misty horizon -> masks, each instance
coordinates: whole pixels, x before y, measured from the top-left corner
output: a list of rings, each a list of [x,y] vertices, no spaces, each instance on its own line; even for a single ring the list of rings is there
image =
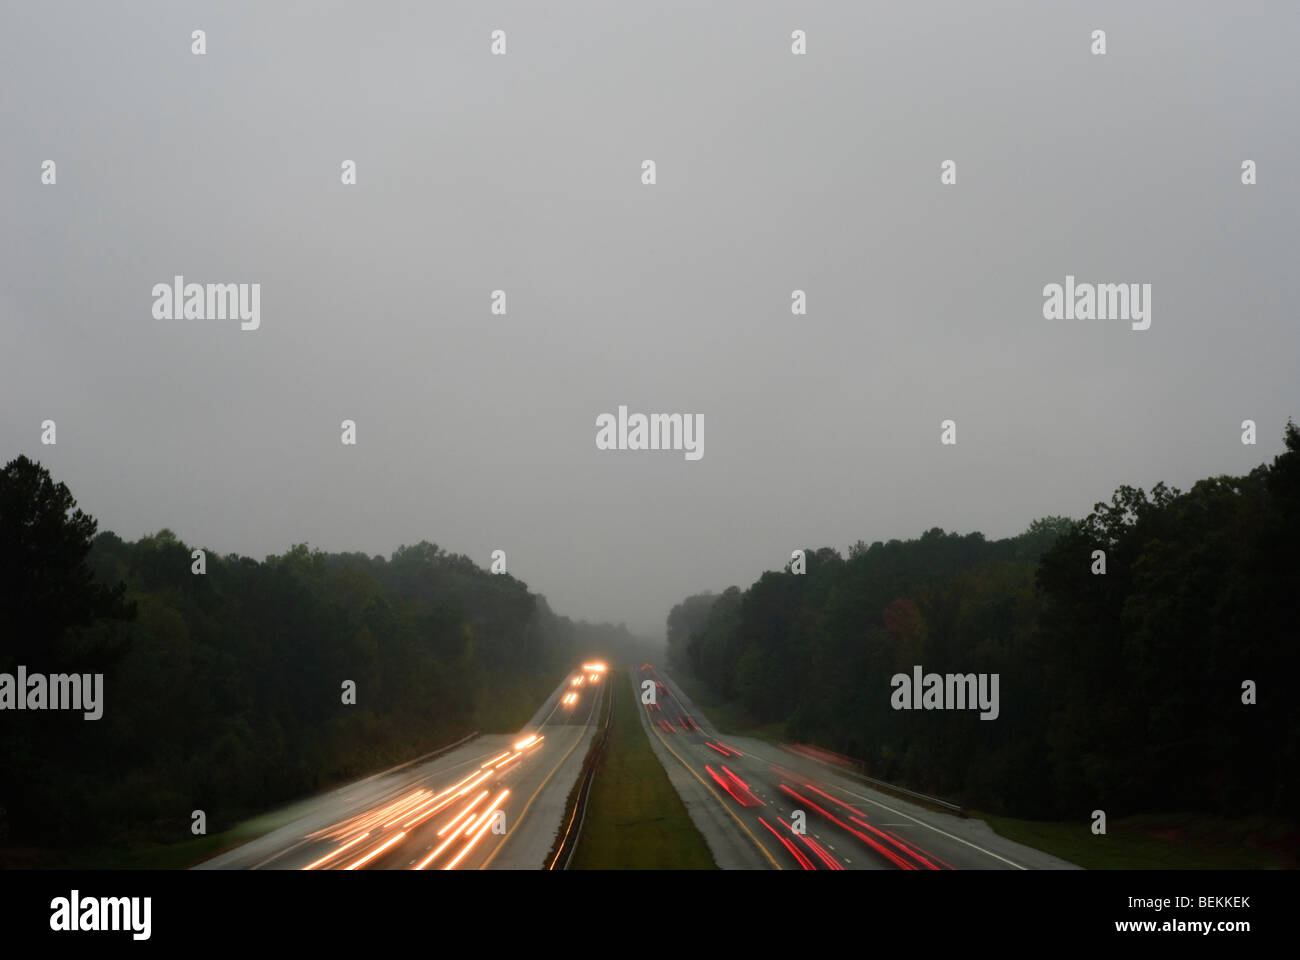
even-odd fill
[[[7,223],[0,290],[0,354],[5,358],[0,460],[24,454],[43,463],[105,530],[132,541],[167,527],[188,544],[262,559],[303,542],[318,550],[382,555],[424,540],[488,566],[492,550],[559,614],[662,638],[667,612],[688,595],[747,585],[800,549],[914,538],[932,528],[1010,538],[1042,516],[1084,517],[1120,485],[1190,487],[1202,477],[1243,474],[1281,453],[1284,423],[1300,414],[1295,388],[1300,327],[1289,303],[1298,162],[1291,50],[1300,9],[1277,5],[1270,28],[1185,4],[933,5],[924,11],[720,6],[605,7],[322,5],[311,19],[246,3],[183,10],[154,2],[131,9],[9,7],[0,40]],[[699,415],[708,424],[704,454],[599,447],[597,418],[625,406],[634,413]],[[1044,287],[1068,281],[1148,286],[1146,330],[1121,319],[1044,318]],[[259,284],[258,324],[154,309],[154,287],[180,277],[197,284]],[[807,31],[809,56],[790,56],[792,29]],[[509,55],[488,54],[495,28],[509,32]],[[1089,53],[1092,29],[1108,31],[1106,56]],[[58,422],[58,444],[41,445],[44,420]],[[1258,184],[1242,185],[1244,160],[1258,163]],[[1257,445],[1241,443],[1243,420],[1258,424]],[[342,421],[356,423],[356,445],[340,444]],[[206,55],[190,52],[195,28],[206,30]],[[939,442],[946,419],[957,422],[957,444]],[[43,161],[57,162],[57,183],[42,183]],[[806,314],[791,313],[793,291],[806,293]],[[654,186],[642,182],[644,160],[658,164]]]

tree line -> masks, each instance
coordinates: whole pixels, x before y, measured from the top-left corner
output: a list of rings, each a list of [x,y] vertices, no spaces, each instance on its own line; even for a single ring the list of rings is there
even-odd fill
[[[21,456],[0,470],[0,671],[104,673],[104,714],[93,722],[74,711],[0,712],[0,842],[12,847],[85,848],[143,840],[190,840],[190,812],[202,809],[214,833],[253,812],[417,755],[478,730],[512,731],[525,722],[575,658],[631,641],[625,627],[577,622],[553,613],[545,599],[508,574],[495,575],[427,541],[399,548],[389,557],[324,552],[301,545],[264,560],[207,552],[205,573],[195,574],[192,548],[166,529],[131,543],[98,527],[41,465]],[[355,683],[355,704],[344,703],[344,681]]]
[[[1124,485],[1082,521],[1055,516],[1037,520],[1020,536],[999,540],[932,529],[914,540],[854,544],[846,558],[830,547],[806,551],[806,573],[768,572],[748,588],[694,596],[674,608],[667,621],[669,661],[748,710],[761,723],[784,722],[789,736],[863,759],[870,774],[994,812],[1034,818],[1083,818],[1099,807],[1110,816],[1162,811],[1295,817],[1300,804],[1300,716],[1294,701],[1300,607],[1300,430],[1288,422],[1284,453],[1245,476],[1206,478],[1184,493],[1159,483],[1149,492]],[[1000,715],[986,722],[974,711],[893,709],[890,678],[918,666],[937,673],[997,673],[1000,677]]]

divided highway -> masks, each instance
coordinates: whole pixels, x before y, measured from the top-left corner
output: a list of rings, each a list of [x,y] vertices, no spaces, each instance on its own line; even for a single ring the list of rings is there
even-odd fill
[[[641,718],[654,747],[721,868],[825,870],[856,869],[1077,869],[1074,865],[996,835],[983,821],[959,818],[875,790],[813,754],[779,748],[753,738],[721,737],[674,683],[647,663],[631,672],[639,692],[647,681],[654,684],[655,703],[642,705]]]
[[[542,868],[562,820],[566,798],[581,769],[587,746],[596,730],[606,678],[604,664],[586,664],[570,673],[523,729],[514,736],[483,736],[427,762],[405,765],[351,784],[298,807],[292,821],[268,834],[203,863],[196,869],[425,869]]]
[[[604,665],[588,663],[568,675],[519,734],[480,736],[433,759],[403,765],[343,787],[280,814],[287,822],[263,836],[201,864],[197,869],[543,869],[564,817],[566,801],[597,729],[608,679]],[[651,682],[656,702],[641,706],[641,719],[650,741],[720,867],[734,869],[1070,869],[1071,864],[998,836],[981,821],[958,818],[877,791],[812,752],[803,753],[751,739],[721,736],[670,679],[647,664],[630,671],[636,688]]]

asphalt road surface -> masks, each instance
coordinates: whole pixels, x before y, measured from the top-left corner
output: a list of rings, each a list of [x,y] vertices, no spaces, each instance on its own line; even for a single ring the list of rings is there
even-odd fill
[[[482,736],[426,762],[407,764],[362,780],[295,807],[288,823],[261,837],[203,863],[196,869],[542,869],[563,819],[565,801],[577,777],[599,719],[606,674],[576,666],[518,735]]]
[[[996,835],[983,821],[957,817],[880,792],[823,758],[749,738],[721,736],[669,678],[648,664],[631,671],[639,692],[644,682],[654,683],[655,704],[642,704],[641,718],[654,747],[720,867],[732,869],[1078,869],[1075,865]]]

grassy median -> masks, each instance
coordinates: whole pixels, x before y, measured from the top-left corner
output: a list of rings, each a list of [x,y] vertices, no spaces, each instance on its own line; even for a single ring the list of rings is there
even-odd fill
[[[592,785],[586,818],[570,869],[712,869],[717,868],[704,839],[695,826],[650,745],[640,719],[635,691],[628,673],[612,670],[607,682],[613,699],[613,717],[608,742]]]
[[[1106,835],[1092,835],[1088,819],[1065,823],[1021,820],[972,812],[972,816],[984,819],[998,834],[1089,869],[1296,869],[1295,827],[1287,822],[1264,818],[1228,820],[1197,814],[1146,814],[1110,821]]]

